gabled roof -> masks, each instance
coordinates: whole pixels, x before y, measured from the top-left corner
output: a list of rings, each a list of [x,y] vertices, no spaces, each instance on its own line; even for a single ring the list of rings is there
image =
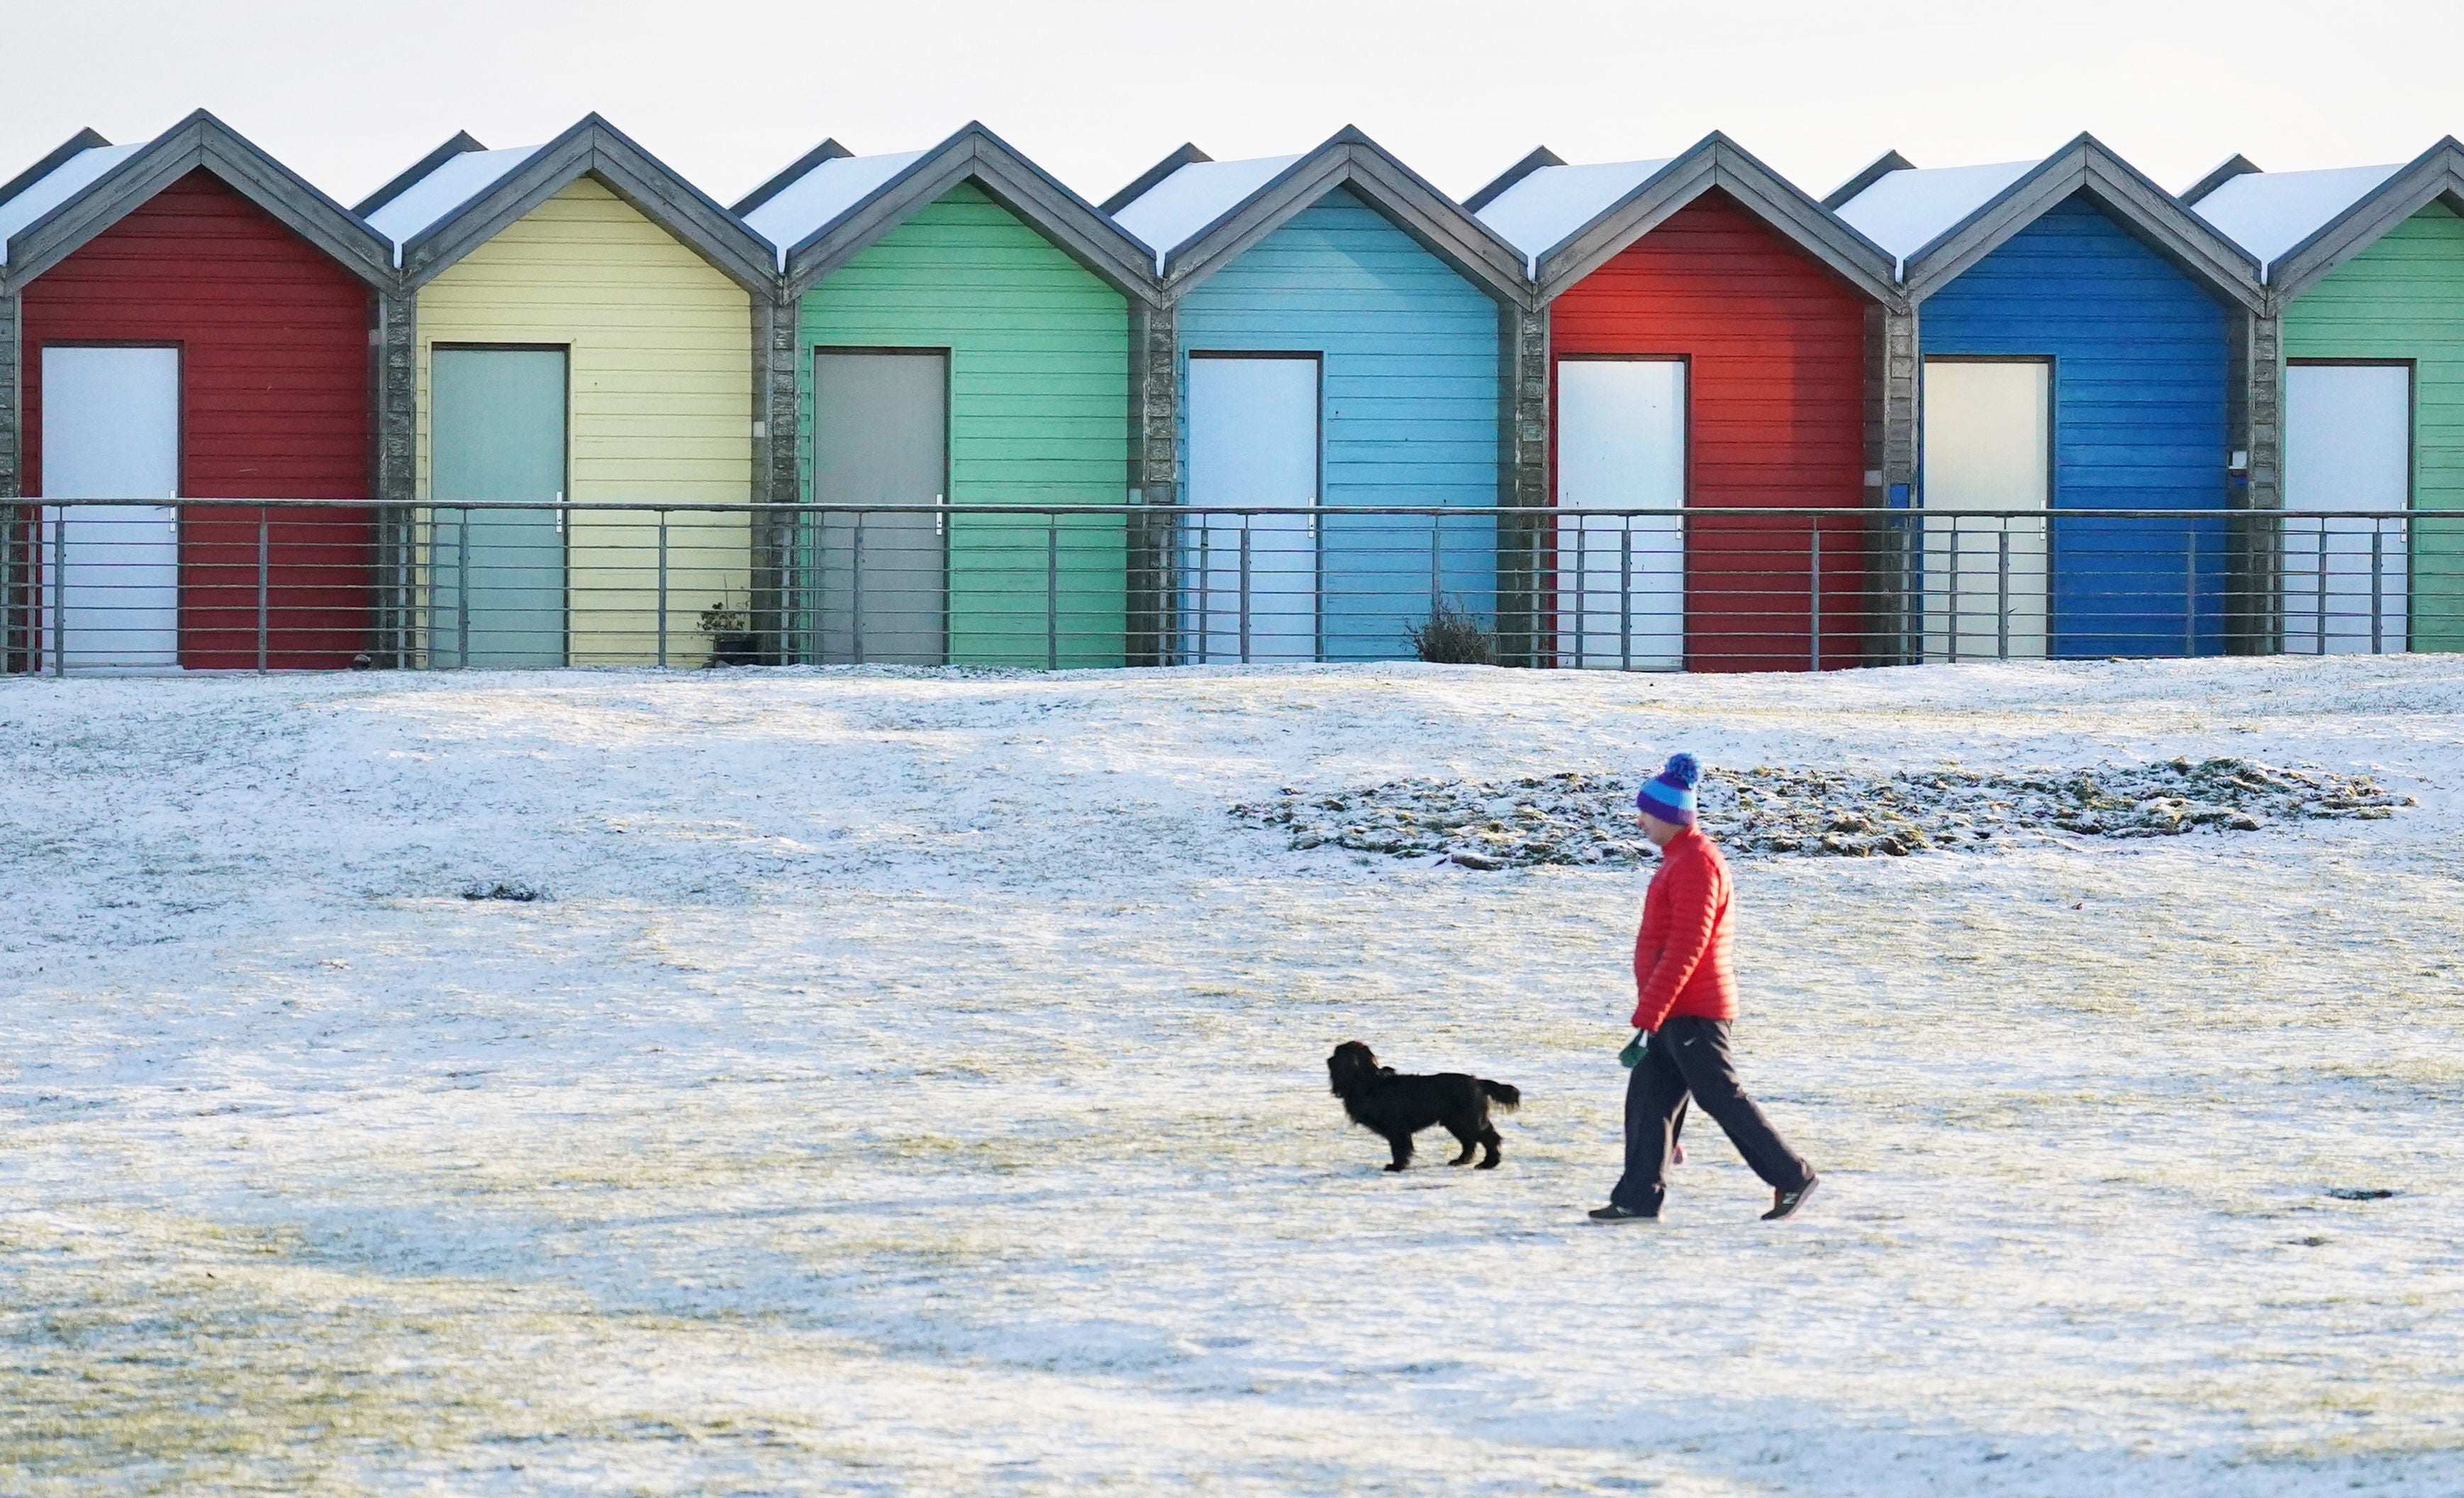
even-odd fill
[[[2464,215],[2464,144],[2449,136],[2403,165],[2237,175],[2199,199],[2195,210],[2265,262],[2264,277],[2277,302],[2290,299],[2432,202],[2443,202],[2453,210]]]
[[[1513,247],[1354,127],[1346,126],[1318,146],[1301,155],[1229,162],[1209,161],[1190,146],[1182,147],[1180,165],[1140,178],[1148,186],[1133,199],[1116,193],[1114,218],[1124,229],[1155,247],[1155,267],[1170,296],[1211,274],[1331,191],[1345,187],[1498,300],[1529,306],[1530,290]]]
[[[2263,268],[2376,189],[2402,168],[2398,164],[2362,167],[2271,173],[2239,173],[2195,201],[2194,211],[2262,262]]]
[[[1464,207],[1476,215],[1497,197],[1533,172],[1544,167],[1562,166],[1568,165],[1551,150],[1544,145],[1536,147],[1489,182],[1463,200]]]
[[[2257,172],[2262,169],[2245,156],[2235,152],[2177,195],[2184,203],[2194,206],[2223,184],[2239,175]]]
[[[1959,167],[1925,169],[1909,166],[1887,168],[1869,178],[1863,187],[1839,202],[1835,209],[1842,219],[1903,261],[1964,220],[2039,165],[2033,161]]]
[[[1886,174],[1912,169],[1915,164],[1894,149],[1888,150],[1819,200],[1824,207],[1836,210]]]
[[[1837,215],[1896,256],[1900,282],[1912,302],[1928,296],[2048,211],[2076,195],[2085,194],[2133,236],[2219,296],[2255,311],[2263,299],[2255,259],[2090,135],[2081,135],[2041,162],[1951,168],[1886,170],[1837,208]]]
[[[363,211],[363,218],[389,242],[398,267],[406,246],[537,155],[541,148],[536,145],[495,150],[484,149],[430,155],[425,171],[396,179],[375,209]]]
[[[500,150],[442,148],[430,154],[431,169],[410,182],[398,179],[379,195],[367,221],[387,240],[405,279],[414,286],[432,278],[581,177],[589,175],[748,291],[765,296],[775,285],[767,247],[722,207],[594,112],[544,145]]]
[[[1143,196],[1165,178],[1174,174],[1183,165],[1211,163],[1213,159],[1192,143],[1185,143],[1099,205],[1104,213],[1116,215],[1120,210]]]
[[[962,183],[973,183],[1084,267],[1126,296],[1151,300],[1155,291],[1148,248],[979,122],[970,122],[938,144],[922,151],[878,156],[851,156],[828,141],[742,201],[737,209],[773,255],[790,295],[799,295],[900,224]]]
[[[1543,302],[1552,299],[1706,192],[1718,189],[1868,296],[1888,303],[1900,300],[1889,255],[1724,135],[1715,132],[1676,158],[1583,165],[1543,165],[1530,156],[1517,165],[1515,180],[1502,190],[1483,189],[1479,219],[1523,252]]]
[[[199,110],[143,144],[113,146],[93,131],[83,131],[0,189],[0,275],[11,286],[39,275],[192,170],[203,168],[369,284],[388,283],[391,271],[382,242],[347,210],[209,113]]]
[[[397,199],[404,192],[434,172],[441,165],[462,153],[485,151],[484,145],[467,132],[458,133],[353,207],[351,211],[364,219]]]

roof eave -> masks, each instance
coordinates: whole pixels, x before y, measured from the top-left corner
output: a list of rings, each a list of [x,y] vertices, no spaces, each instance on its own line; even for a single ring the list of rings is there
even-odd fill
[[[981,123],[972,121],[793,245],[785,253],[781,284],[784,297],[795,299],[916,211],[963,182],[973,181],[1003,207],[1123,296],[1151,303],[1156,296],[1153,250]]]
[[[1892,255],[1721,132],[1714,131],[1653,173],[1536,260],[1537,295],[1548,303],[1709,190],[1722,190],[1764,223],[1875,301],[1895,307],[1901,299]]]
[[[1921,301],[2012,236],[2076,193],[2085,191],[2123,217],[2125,229],[2209,288],[2255,313],[2263,307],[2266,295],[2257,260],[2096,139],[2083,132],[1903,260],[1902,281],[1910,303]]]
[[[593,112],[534,152],[520,165],[401,245],[404,278],[414,287],[432,279],[580,177],[591,176],[752,295],[769,296],[777,285],[770,246],[726,209],[602,117]]]
[[[2464,211],[2464,143],[2446,136],[2298,243],[2277,254],[2268,263],[2270,293],[2278,303],[2290,301],[2430,203],[2453,197],[2459,211]]]
[[[1499,301],[1524,309],[1534,305],[1526,254],[1355,127],[1347,125],[1170,252],[1163,268],[1164,295],[1177,297],[1337,187],[1357,186],[1373,209]]]
[[[299,235],[364,283],[381,290],[394,281],[386,242],[350,211],[208,111],[199,108],[11,236],[7,245],[7,276],[12,287],[43,274],[190,171],[202,168]]]

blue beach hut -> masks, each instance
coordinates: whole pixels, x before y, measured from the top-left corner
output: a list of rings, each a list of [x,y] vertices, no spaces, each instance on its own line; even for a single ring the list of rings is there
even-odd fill
[[[2185,519],[1926,519],[1923,528],[1921,631],[1925,658],[2211,654],[2226,647],[2234,601],[2225,518],[2243,488],[2242,404],[2231,399],[2250,328],[2263,302],[2255,260],[2091,137],[2083,135],[2042,162],[1924,170],[1890,153],[1823,201],[1890,253],[1915,316],[1920,388],[1920,504],[1929,511],[2024,512],[2048,508],[2180,511]]]
[[[1155,249],[1165,306],[1174,320],[1180,455],[1188,503],[1198,506],[1492,506],[1501,502],[1501,438],[1510,395],[1500,370],[1502,311],[1531,305],[1522,254],[1357,130],[1347,128],[1305,155],[1219,163],[1185,145],[1102,206],[1123,229]],[[1207,518],[1183,526],[1179,543],[1180,657],[1189,661],[1376,659],[1411,654],[1406,627],[1428,617],[1434,596],[1494,618],[1498,531],[1491,519],[1290,515]]]

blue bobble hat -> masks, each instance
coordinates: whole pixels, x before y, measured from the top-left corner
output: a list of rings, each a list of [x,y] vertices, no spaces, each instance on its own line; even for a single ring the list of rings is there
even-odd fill
[[[1670,757],[1661,773],[1643,783],[1637,796],[1638,809],[1668,822],[1691,826],[1696,821],[1696,785],[1700,778],[1700,765],[1695,756],[1681,752]]]

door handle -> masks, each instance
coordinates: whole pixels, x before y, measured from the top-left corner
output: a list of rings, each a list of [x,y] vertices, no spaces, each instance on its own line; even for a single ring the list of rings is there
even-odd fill
[[[935,535],[937,539],[945,537],[945,517],[936,511],[947,503],[945,496],[936,494],[935,503],[936,507],[935,521]]]

